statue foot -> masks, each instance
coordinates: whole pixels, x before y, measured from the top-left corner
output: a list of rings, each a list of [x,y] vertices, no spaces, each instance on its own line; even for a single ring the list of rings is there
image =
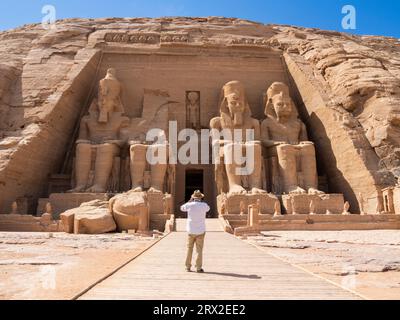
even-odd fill
[[[150,193],[161,193],[163,192],[159,189],[155,187],[151,187],[148,191]]]
[[[321,191],[314,188],[309,188],[308,190],[308,194],[313,195],[320,195],[325,194],[325,193]]]
[[[305,190],[302,188],[297,186],[289,189],[289,194],[307,194],[306,190]]]
[[[86,192],[93,193],[104,193],[106,192],[105,188],[98,186],[95,185],[91,187],[86,190]]]
[[[232,186],[229,191],[228,195],[230,196],[235,195],[240,195],[247,194],[247,192],[243,187],[239,185],[234,185],[236,186]]]
[[[85,192],[86,188],[86,186],[78,186],[75,188],[67,191],[67,193],[81,193]]]
[[[265,194],[268,192],[264,190],[259,188],[252,188],[251,192],[249,193],[254,194]]]
[[[142,187],[137,187],[135,188],[134,188],[130,191],[133,192],[143,192],[143,191]]]

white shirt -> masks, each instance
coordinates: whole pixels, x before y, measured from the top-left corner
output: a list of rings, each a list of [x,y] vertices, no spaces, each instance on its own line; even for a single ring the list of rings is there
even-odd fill
[[[187,226],[187,232],[192,235],[200,235],[206,232],[206,228],[205,224],[206,218],[206,214],[210,209],[207,203],[198,201],[193,201],[185,204],[181,206],[181,211],[188,213]]]

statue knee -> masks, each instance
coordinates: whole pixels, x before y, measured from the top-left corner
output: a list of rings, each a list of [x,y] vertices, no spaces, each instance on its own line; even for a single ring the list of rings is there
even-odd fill
[[[296,148],[292,145],[288,144],[282,144],[284,145],[279,145],[275,148],[277,148],[277,152],[279,153],[283,153],[294,152]]]
[[[314,144],[303,144],[305,145],[301,145],[301,152],[303,155],[310,156],[315,156],[315,148]]]
[[[146,151],[147,150],[147,146],[142,144],[134,144],[136,145],[131,145],[130,148],[130,152]]]
[[[81,154],[84,153],[90,153],[91,151],[92,145],[88,143],[81,143],[76,146],[76,152]]]
[[[111,154],[115,156],[118,155],[119,151],[119,147],[117,145],[109,143],[106,143],[99,146],[98,147],[98,151],[102,153],[106,153]]]

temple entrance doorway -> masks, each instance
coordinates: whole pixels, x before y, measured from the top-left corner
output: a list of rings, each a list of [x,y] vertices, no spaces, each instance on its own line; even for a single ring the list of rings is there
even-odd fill
[[[185,201],[189,201],[194,191],[199,190],[204,193],[204,171],[202,170],[187,170],[185,174]]]

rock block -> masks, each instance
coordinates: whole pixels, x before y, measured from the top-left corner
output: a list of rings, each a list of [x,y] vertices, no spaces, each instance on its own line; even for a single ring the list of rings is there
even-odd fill
[[[110,200],[110,208],[116,223],[118,231],[131,230],[143,231],[147,231],[149,227],[149,204],[146,192],[139,192],[129,191],[129,192],[117,195]]]
[[[49,202],[53,208],[54,218],[58,218],[60,214],[68,210],[79,207],[81,204],[95,200],[108,201],[110,197],[105,193],[53,193],[47,198],[39,199],[37,210],[37,214],[40,215],[45,211],[45,205]]]
[[[75,234],[101,234],[116,231],[116,226],[113,217],[109,211],[108,201],[94,200],[83,204],[76,208],[67,211],[61,214],[61,220],[63,221],[64,229],[69,231],[70,233],[72,229]],[[71,229],[71,226],[73,220],[73,226]]]
[[[274,214],[274,212],[276,201],[279,201],[275,195],[264,193],[266,194],[250,194],[234,195],[230,195],[222,194],[217,197],[217,204],[219,216],[223,214],[222,210],[225,211],[224,214],[229,214],[233,215],[241,213],[241,204],[244,208],[244,214],[248,214],[248,206],[251,205],[257,204],[258,199],[260,203],[260,214]],[[223,210],[222,209],[224,205],[225,209]]]
[[[282,198],[284,213],[289,214],[293,214],[294,212],[297,214],[310,214],[310,204],[312,200],[314,202],[315,210],[315,214],[326,214],[328,209],[332,214],[342,214],[344,206],[344,198],[342,194],[334,194],[312,195],[307,194],[303,195],[299,194],[300,195],[283,195]]]

